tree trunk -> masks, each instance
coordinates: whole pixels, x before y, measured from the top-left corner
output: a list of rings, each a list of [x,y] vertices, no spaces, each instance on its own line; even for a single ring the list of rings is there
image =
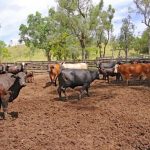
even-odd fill
[[[104,46],[103,58],[104,56],[105,58],[106,48],[108,42],[106,42]]]
[[[100,47],[99,45],[99,53],[100,59],[102,56],[101,45]]]
[[[101,49],[102,49],[101,43],[97,42],[97,46],[99,49],[99,57],[101,58],[102,57],[102,53]]]
[[[48,61],[51,61],[51,54],[49,50],[46,50],[46,56]]]
[[[85,46],[83,38],[82,40],[81,38],[80,43],[82,50],[82,61],[86,60],[85,59]]]
[[[109,37],[109,31],[107,31],[107,39],[104,46],[104,50],[103,57],[105,57],[106,49],[107,43],[108,45]]]
[[[112,58],[114,58],[114,49],[112,47]]]
[[[127,63],[128,55],[128,47],[126,47],[125,54],[125,58]]]
[[[150,31],[149,29],[149,33],[148,36],[149,34],[148,39],[148,52],[150,56]]]
[[[121,53],[121,49],[119,49],[118,55],[118,59],[120,57]]]

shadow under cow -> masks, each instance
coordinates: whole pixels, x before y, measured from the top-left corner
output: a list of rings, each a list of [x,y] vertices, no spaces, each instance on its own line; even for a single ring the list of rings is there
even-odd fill
[[[20,113],[16,112],[10,112],[9,114],[8,112],[8,117],[10,117],[14,119],[18,118],[19,115],[18,114]],[[3,120],[4,116],[4,113],[2,112],[0,112],[0,120]]]

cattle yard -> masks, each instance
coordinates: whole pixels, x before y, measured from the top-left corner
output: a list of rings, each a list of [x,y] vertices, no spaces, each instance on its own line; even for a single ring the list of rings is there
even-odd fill
[[[3,150],[66,150],[141,150],[150,150],[150,144],[150,91],[149,84],[139,84],[139,83],[127,86],[121,83],[116,84],[111,80],[110,85],[103,80],[96,80],[91,84],[91,88],[89,90],[90,97],[85,96],[78,102],[78,92],[79,88],[74,89],[76,90],[67,89],[67,93],[70,99],[66,101],[60,101],[58,98],[57,87],[53,86],[44,87],[49,80],[48,73],[43,73],[41,74],[35,74],[34,81],[33,83],[27,83],[27,86],[22,89],[18,97],[14,102],[9,104],[9,113],[10,117],[6,120],[0,120],[0,134],[1,144],[0,149]]]

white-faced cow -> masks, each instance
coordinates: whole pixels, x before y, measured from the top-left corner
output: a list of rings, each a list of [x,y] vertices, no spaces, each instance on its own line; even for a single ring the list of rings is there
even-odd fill
[[[21,88],[25,86],[25,78],[26,74],[23,72],[19,72],[19,73],[15,75],[10,73],[2,74],[0,76],[0,109],[1,107],[2,106],[4,114],[4,118],[8,117],[7,116],[8,108],[8,102],[11,102],[18,96],[21,89]]]

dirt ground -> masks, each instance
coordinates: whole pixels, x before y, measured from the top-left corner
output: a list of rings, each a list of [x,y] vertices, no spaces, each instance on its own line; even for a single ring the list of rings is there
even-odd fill
[[[91,96],[89,97],[84,96],[79,102],[77,98],[78,94],[78,89],[74,90],[70,89],[66,90],[70,100],[64,102],[58,99],[57,88],[53,86],[43,88],[49,80],[48,75],[44,75],[35,75],[35,83],[28,83],[27,86],[22,89],[17,99],[13,103],[9,103],[9,112],[10,116],[8,120],[0,120],[0,150],[150,150],[150,87],[146,85],[132,85],[128,87],[121,84],[106,83],[102,80],[98,80],[93,82],[89,91]]]

